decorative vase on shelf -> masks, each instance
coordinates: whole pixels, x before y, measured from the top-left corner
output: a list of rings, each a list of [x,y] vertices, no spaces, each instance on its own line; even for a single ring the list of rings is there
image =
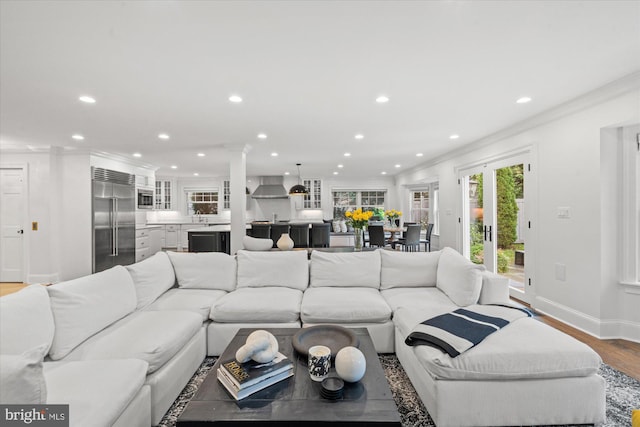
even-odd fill
[[[361,251],[363,246],[363,229],[361,228],[354,228],[354,232],[355,240],[354,244],[356,252],[357,251]]]
[[[294,242],[291,238],[288,233],[283,233],[277,242],[277,246],[280,250],[285,251],[292,250],[294,246]]]

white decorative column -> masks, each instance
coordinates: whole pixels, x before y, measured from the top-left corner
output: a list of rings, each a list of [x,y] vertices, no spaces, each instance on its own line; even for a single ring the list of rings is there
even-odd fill
[[[251,145],[243,145],[239,146],[226,146],[229,153],[230,177],[230,220],[231,224],[230,241],[231,255],[235,254],[238,250],[243,248],[242,240],[246,232],[246,166],[246,154],[251,150]]]

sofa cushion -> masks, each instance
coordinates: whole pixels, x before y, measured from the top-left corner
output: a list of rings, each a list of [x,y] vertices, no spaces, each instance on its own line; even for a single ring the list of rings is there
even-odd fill
[[[215,302],[211,310],[210,317],[213,321],[225,323],[295,322],[299,320],[301,300],[303,294],[300,290],[282,287],[264,287],[262,288],[240,288],[235,291],[224,296]]]
[[[0,354],[0,404],[42,404],[46,403],[47,390],[45,378],[43,372],[43,360],[49,345],[43,344],[21,354],[12,355],[6,354]]]
[[[69,404],[70,426],[110,427],[114,425],[118,418],[143,387],[146,376],[147,368],[146,362],[134,359],[122,359],[120,360],[107,360],[64,362],[45,362],[44,367],[44,374],[47,382],[48,390],[47,404]]]
[[[64,357],[74,348],[93,335],[135,310],[137,303],[134,285],[131,277],[126,268],[122,266],[116,266],[110,269],[94,274],[69,281],[56,284],[46,287],[49,293],[55,325],[55,332],[49,355],[54,361]]]
[[[310,273],[310,287],[366,287],[379,289],[380,285],[380,251],[374,251],[345,253],[333,253],[318,251],[313,251],[311,256]]]
[[[170,260],[165,252],[160,251],[145,260],[126,266],[133,280],[137,297],[137,304],[136,309],[140,309],[148,305],[169,289],[174,286],[176,280],[174,270]]]
[[[391,319],[391,309],[378,290],[370,288],[353,288],[320,287],[307,289],[304,294],[301,309],[301,320],[306,323],[382,323]]]
[[[145,308],[148,310],[158,311],[173,310],[184,310],[197,313],[202,317],[202,321],[208,321],[211,309],[214,303],[223,296],[227,294],[227,291],[204,289],[171,289],[164,294],[153,303]]]
[[[474,264],[456,251],[446,246],[442,251],[438,262],[436,286],[441,290],[454,302],[460,306],[466,306],[474,304],[478,302],[482,284],[482,278],[481,273],[484,269],[483,266]]]
[[[380,251],[381,261],[381,289],[387,289],[397,287],[436,287],[437,269],[440,251],[434,252],[411,252],[389,251],[384,250]]]
[[[392,310],[394,312],[402,307],[415,309],[427,316],[426,318],[441,314],[457,309],[458,307],[448,296],[438,289],[433,287],[417,288],[408,287],[410,288],[395,288],[382,290],[381,294]],[[433,313],[432,316],[427,315]]]
[[[54,335],[54,321],[51,309],[49,296],[45,287],[38,285],[31,285],[17,292],[4,296],[0,300],[0,354],[20,354],[42,344],[47,344],[45,354],[50,350]]]
[[[476,346],[457,357],[453,358],[441,350],[426,345],[416,346],[413,351],[423,367],[434,377],[440,379],[465,380],[502,380],[576,377],[592,375],[598,371],[601,360],[597,353],[586,345],[563,333],[533,318],[528,317],[517,320],[489,336]],[[402,308],[394,313],[394,321],[403,337],[416,325],[428,318],[419,312]],[[490,306],[474,306],[487,310]]]
[[[133,358],[143,360],[148,363],[148,373],[152,373],[159,369],[184,347],[189,340],[202,328],[202,320],[199,314],[186,311],[138,311],[90,338],[68,354],[65,360],[87,360]]]
[[[478,303],[481,304],[505,304],[509,305],[511,303],[509,293],[509,278],[487,271],[482,271],[482,285]]]
[[[167,252],[174,268],[179,288],[214,289],[228,291],[233,291],[236,287],[236,261],[234,257],[224,253],[215,252],[199,253],[189,253]]]
[[[237,252],[238,268],[238,288],[249,287],[286,287],[295,289],[304,290],[308,287],[309,279],[309,269],[307,255],[307,251],[279,251],[257,252],[242,250]]]

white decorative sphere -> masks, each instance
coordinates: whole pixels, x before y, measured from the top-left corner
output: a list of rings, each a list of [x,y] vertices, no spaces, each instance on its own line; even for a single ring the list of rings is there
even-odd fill
[[[335,357],[335,368],[339,377],[345,381],[350,382],[357,382],[364,376],[366,369],[366,359],[362,352],[357,347],[348,346],[340,350]]]

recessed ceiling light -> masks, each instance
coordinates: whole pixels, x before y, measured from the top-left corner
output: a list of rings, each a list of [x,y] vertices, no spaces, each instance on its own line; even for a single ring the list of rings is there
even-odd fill
[[[376,97],[376,102],[379,103],[386,103],[390,100],[389,99],[387,96],[383,95]]]
[[[417,152],[416,157],[422,157],[423,155],[423,153],[418,153]]]
[[[286,171],[285,173],[284,171],[284,175],[290,175],[290,172]]]
[[[397,164],[393,167],[398,168],[402,167],[401,166],[400,164]]]
[[[266,139],[267,137],[267,135],[265,133],[261,133],[256,136],[260,139]]]
[[[345,152],[344,155],[346,157],[350,157],[351,155],[351,153],[347,152]]]
[[[533,99],[529,97],[522,97],[518,99],[517,98],[516,103],[521,104],[527,103],[531,101]]]
[[[273,157],[277,157],[278,155],[278,153],[276,152],[272,152],[271,155]]]
[[[232,95],[228,98],[230,102],[237,103],[238,103],[242,102],[242,98],[240,96],[236,95]]]
[[[96,102],[96,101],[93,97],[84,95],[79,97],[79,100],[85,103],[89,103],[92,104]]]
[[[171,137],[167,134],[165,133],[160,133],[158,136],[158,138],[163,140],[167,140]]]
[[[451,135],[450,135],[449,139],[453,139],[452,140],[460,138],[459,137],[459,135],[457,134],[453,134]]]
[[[133,153],[133,156],[139,158],[143,156],[141,155],[143,154],[139,153],[135,152],[137,153]]]
[[[200,157],[205,157],[205,153],[197,153],[197,156]]]
[[[382,171],[381,173],[382,175],[386,175],[388,173],[386,171]]]
[[[339,174],[336,170],[335,172],[334,170],[333,175],[338,175]]]
[[[73,136],[72,134],[72,139],[80,141],[85,139],[83,135],[78,134],[74,134]]]
[[[338,164],[337,167],[339,168],[343,168],[344,167],[343,164]]]
[[[171,169],[177,169],[177,166],[175,165],[171,165]]]
[[[355,137],[355,139],[360,140],[364,138],[364,135],[362,134],[356,134]]]
[[[199,176],[199,173],[196,172],[192,174],[195,176]]]

